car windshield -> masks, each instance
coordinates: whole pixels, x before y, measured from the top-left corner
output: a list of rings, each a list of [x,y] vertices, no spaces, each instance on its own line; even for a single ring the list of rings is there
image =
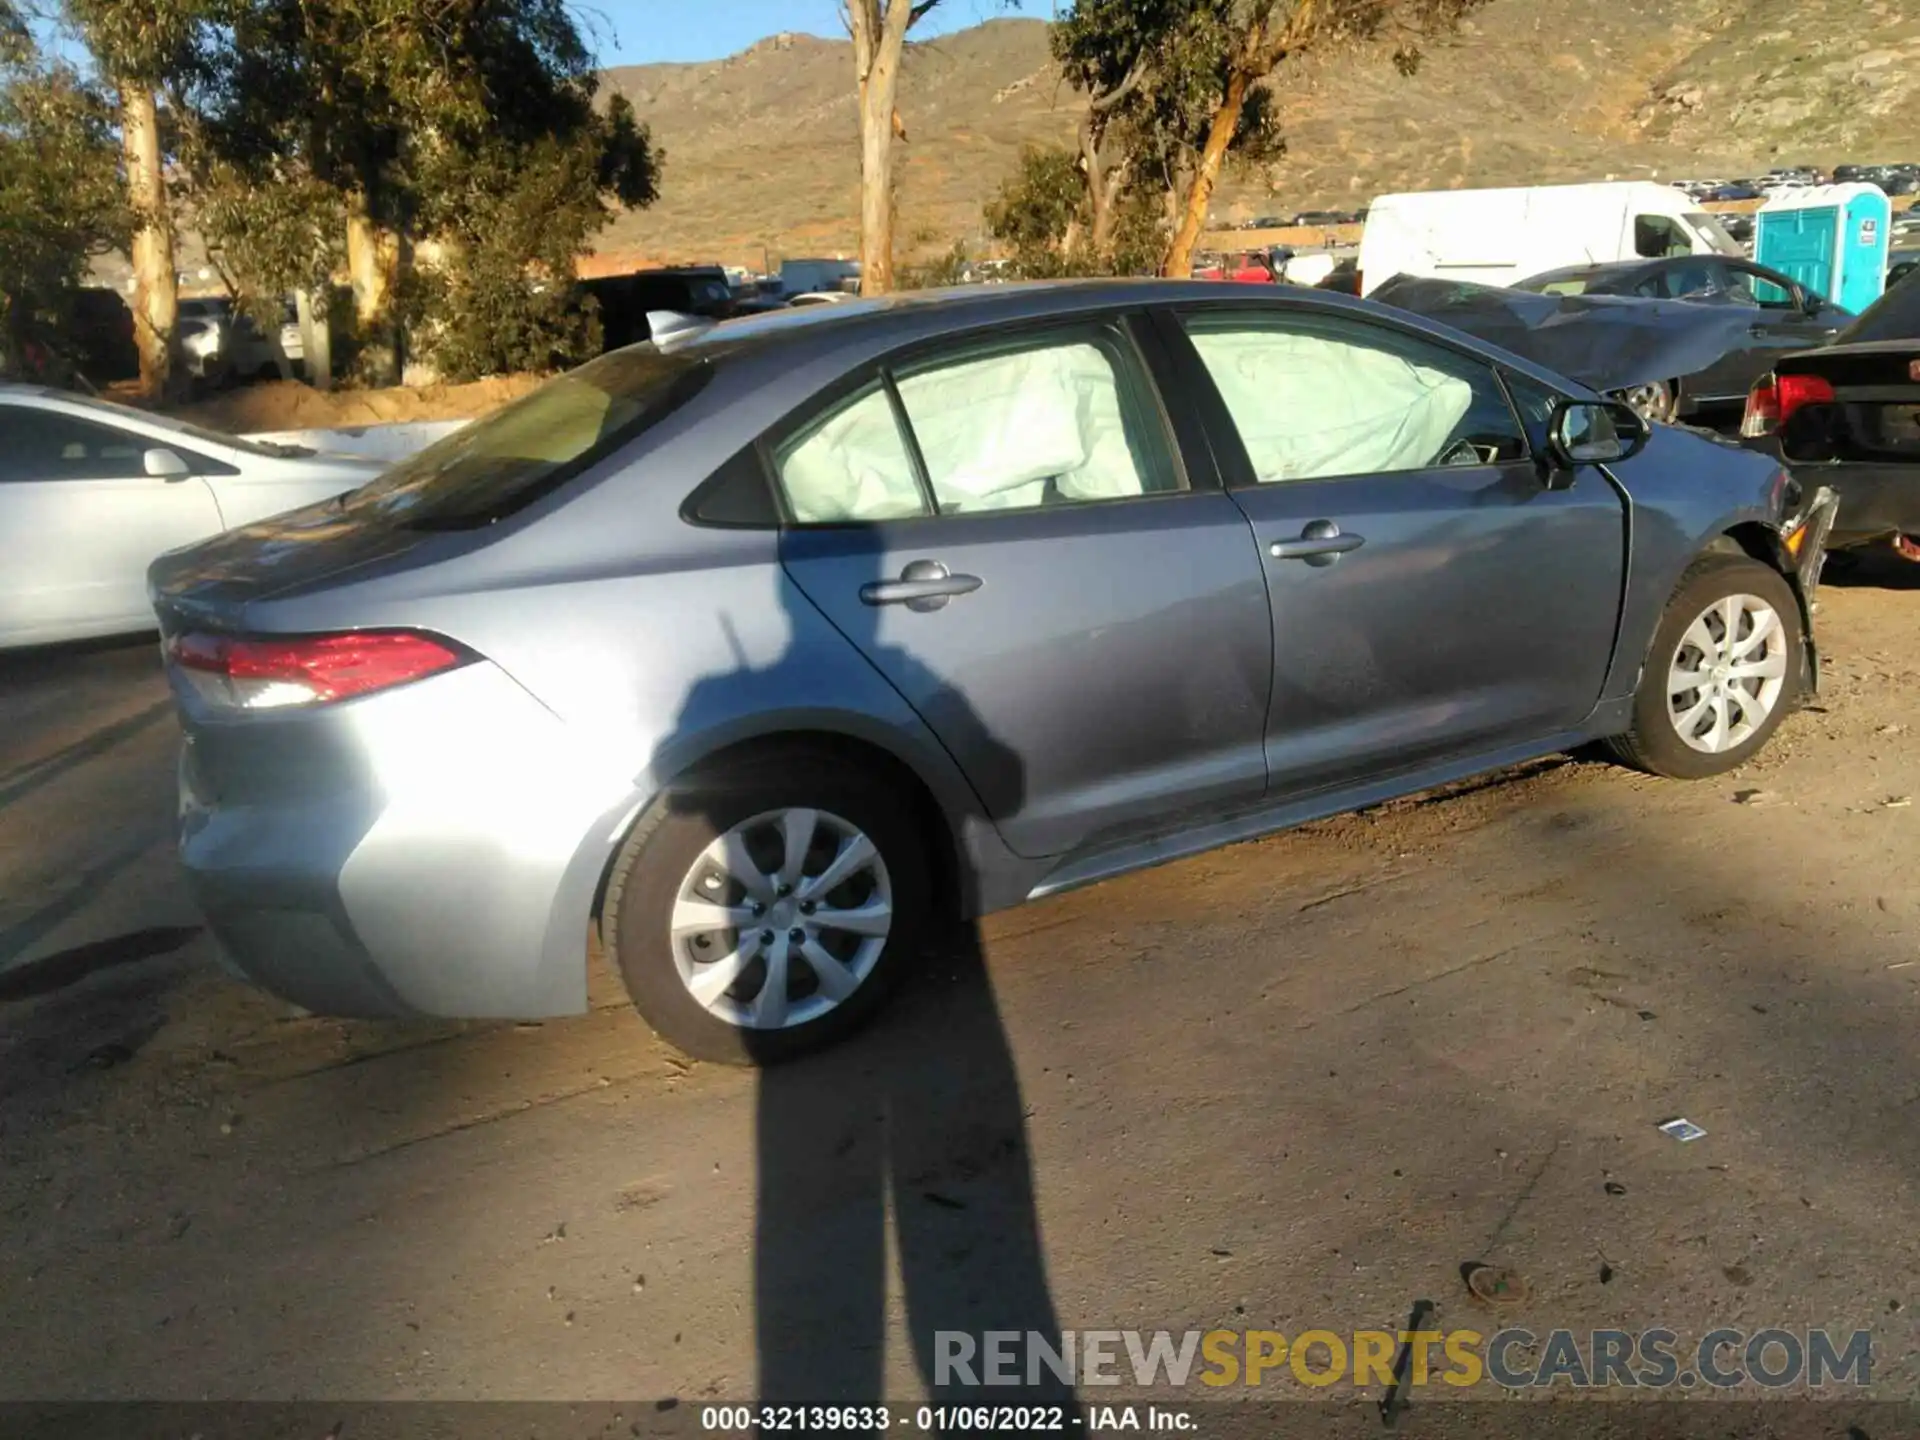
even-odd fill
[[[488,524],[532,503],[683,405],[710,380],[714,368],[708,359],[644,344],[603,355],[403,461],[366,486],[342,497],[340,504],[354,511],[368,506],[414,527],[456,529]]]
[[[1685,217],[1689,225],[1706,238],[1713,249],[1722,255],[1745,256],[1745,250],[1729,233],[1719,218],[1710,212],[1692,212]]]
[[[1836,337],[1834,344],[1844,344],[1899,340],[1910,340],[1920,343],[1920,271],[1913,271],[1905,276]]]

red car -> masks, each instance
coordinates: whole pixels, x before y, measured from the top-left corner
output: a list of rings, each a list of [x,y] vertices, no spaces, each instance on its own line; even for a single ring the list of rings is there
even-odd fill
[[[1243,283],[1278,283],[1270,258],[1263,252],[1242,252],[1225,257],[1218,263],[1195,269],[1193,275],[1195,279],[1226,280]]]

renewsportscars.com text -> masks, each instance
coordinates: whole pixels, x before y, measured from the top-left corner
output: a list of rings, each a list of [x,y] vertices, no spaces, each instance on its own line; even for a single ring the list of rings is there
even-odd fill
[[[1871,1332],[1714,1329],[1689,1344],[1671,1329],[1574,1331],[1559,1329],[1540,1335],[1518,1327],[1487,1334],[1471,1330],[1357,1331],[1305,1330],[1291,1337],[1272,1330],[1154,1331],[1088,1330],[1051,1336],[1019,1331],[935,1332],[935,1384],[940,1386],[1131,1385],[1138,1388],[1309,1386],[1392,1386],[1402,1364],[1407,1385],[1469,1387],[1488,1382],[1509,1388],[1711,1388],[1869,1385],[1872,1371]]]

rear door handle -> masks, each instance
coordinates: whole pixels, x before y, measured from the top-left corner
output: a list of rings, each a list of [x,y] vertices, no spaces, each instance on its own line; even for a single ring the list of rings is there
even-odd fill
[[[1325,566],[1336,562],[1339,557],[1364,545],[1364,537],[1357,534],[1343,533],[1334,521],[1321,519],[1308,522],[1297,540],[1277,541],[1270,544],[1269,551],[1272,558],[1286,560],[1299,559],[1316,566]]]
[[[978,576],[951,573],[941,561],[915,560],[904,566],[899,580],[868,582],[859,591],[862,602],[870,606],[902,604],[917,612],[933,611],[944,607],[952,597],[971,593],[981,588],[983,582]]]

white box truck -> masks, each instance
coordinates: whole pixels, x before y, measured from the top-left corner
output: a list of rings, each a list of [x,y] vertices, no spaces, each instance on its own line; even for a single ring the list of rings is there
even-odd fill
[[[1379,197],[1370,208],[1360,248],[1361,294],[1367,294],[1397,274],[1506,286],[1562,266],[1698,253],[1745,254],[1715,218],[1677,188],[1637,181],[1558,186],[1406,193]]]

